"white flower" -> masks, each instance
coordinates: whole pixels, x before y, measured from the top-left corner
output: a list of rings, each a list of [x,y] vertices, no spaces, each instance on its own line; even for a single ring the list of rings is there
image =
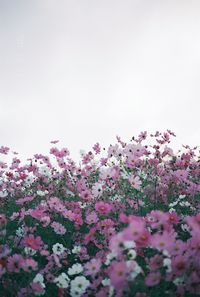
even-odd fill
[[[121,177],[125,179],[128,179],[129,177],[129,175],[123,172],[121,172]]]
[[[83,266],[81,264],[77,263],[75,264],[73,264],[71,268],[68,269],[68,273],[69,275],[73,275],[81,273],[83,270]]]
[[[136,276],[140,273],[141,273],[142,270],[140,266],[136,263],[136,266],[134,267],[134,271],[131,272],[130,277],[131,280],[135,279]]]
[[[172,282],[176,285],[178,285],[183,283],[184,281],[184,277],[179,277],[177,278]]]
[[[171,270],[171,259],[167,258],[166,257],[163,261],[163,266],[167,267],[167,271],[166,269],[167,272],[171,272],[172,268]]]
[[[36,282],[43,283],[44,282],[44,278],[42,274],[38,273],[33,280],[33,282],[38,283]]]
[[[39,167],[39,171],[38,169],[39,174],[49,177],[51,176],[51,173],[49,168],[45,166]]]
[[[185,195],[179,195],[179,198],[177,199],[183,199],[187,196]]]
[[[47,206],[47,202],[45,200],[41,200],[40,205],[45,206]]]
[[[93,164],[94,169],[95,167],[96,169],[99,164],[99,161],[97,160],[93,160],[95,159],[91,160],[91,162],[90,162],[92,166]]]
[[[16,235],[19,237],[24,237],[26,233],[24,226],[20,227],[16,230]]]
[[[68,195],[75,196],[75,194],[71,191],[67,189],[66,191]]]
[[[28,255],[32,256],[36,254],[36,250],[33,249],[29,247],[25,247],[24,250],[25,254]]]
[[[30,175],[24,180],[26,185],[28,186],[32,184],[35,180],[36,179],[32,176]]]
[[[134,241],[132,239],[131,241],[127,240],[123,242],[124,248],[125,249],[130,249],[135,247],[136,245]]]
[[[100,197],[102,195],[103,191],[103,189],[102,184],[98,183],[95,183],[92,188],[92,193],[95,198]]]
[[[68,288],[70,280],[66,274],[65,273],[61,273],[59,276],[54,279],[54,282],[56,282],[56,285],[61,288]]]
[[[71,290],[72,292],[75,291],[82,293],[84,293],[90,284],[90,282],[83,276],[77,276],[76,278],[71,281]]]
[[[108,254],[107,253],[106,258],[105,265],[109,265],[112,259],[114,259],[117,255],[117,253],[112,252]]]
[[[73,297],[81,297],[82,295],[84,293],[71,288],[70,291],[70,296]]]
[[[46,287],[44,283],[44,278],[42,274],[38,273],[33,280],[33,283],[39,283],[43,288],[43,289]],[[45,291],[46,290],[41,291],[43,292],[39,292],[37,293],[36,291],[35,295],[40,296],[40,295],[44,295]]]
[[[176,211],[174,208],[170,208],[169,211],[169,213]]]
[[[8,192],[6,191],[0,191],[0,198],[3,198],[7,196],[8,194]]]
[[[109,289],[109,293],[108,297],[112,297],[114,293],[114,287],[112,286],[111,285]]]
[[[108,278],[106,278],[102,280],[102,282],[103,286],[107,286],[111,284],[110,279]]]
[[[48,192],[47,190],[43,191],[39,190],[35,193],[38,193],[36,194],[40,196],[44,196],[49,193]]]
[[[189,226],[186,224],[181,224],[181,228],[184,232],[188,231],[189,233],[191,231]]]
[[[82,158],[86,153],[86,151],[82,149],[80,150],[79,151],[79,152]]]
[[[74,246],[73,250],[72,248],[72,253],[76,254],[80,252],[81,250],[81,246]]]
[[[181,203],[178,205],[183,206],[188,206],[192,205],[188,202],[187,201],[183,202],[179,202]]]
[[[127,254],[129,259],[131,259],[132,260],[136,258],[136,254],[137,255],[135,250],[134,249],[130,249]]]
[[[79,205],[81,209],[82,208],[83,209],[87,207],[87,203],[83,203],[79,201]]]
[[[59,255],[61,255],[66,249],[62,244],[58,243],[57,243],[53,245],[52,249],[54,254]]]
[[[175,202],[169,204],[169,206],[170,208],[176,206],[178,202],[179,201],[175,201]]]
[[[164,249],[162,252],[163,255],[168,257],[169,259],[170,255],[168,251]]]

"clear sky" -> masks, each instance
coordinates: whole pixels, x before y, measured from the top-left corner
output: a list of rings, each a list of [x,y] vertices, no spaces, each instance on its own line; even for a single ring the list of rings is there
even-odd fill
[[[133,135],[138,135],[141,130],[153,133],[157,130],[164,131],[169,128],[177,134],[171,146],[181,146],[181,144],[200,145],[200,40],[200,1],[186,0],[70,0],[0,0],[0,145],[6,145],[17,151],[26,159],[36,153],[48,153],[51,140],[60,139],[60,146],[68,147],[74,160],[79,158],[79,149],[89,150],[94,143],[98,142],[107,148],[110,143],[116,143],[116,135],[121,136],[122,140],[129,141]]]

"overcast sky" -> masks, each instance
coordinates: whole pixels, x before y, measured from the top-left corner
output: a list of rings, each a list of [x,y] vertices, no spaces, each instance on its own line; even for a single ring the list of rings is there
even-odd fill
[[[200,145],[200,16],[200,1],[184,0],[83,0],[0,0],[0,145],[7,145],[24,157],[29,157],[36,153],[48,153],[51,140],[60,139],[60,146],[68,147],[74,160],[79,158],[79,149],[89,150],[94,143],[98,142],[103,146],[116,143],[116,134],[125,141],[129,141],[133,135],[137,136],[142,131],[153,133],[157,130],[164,131],[169,128],[177,134],[171,145],[176,147],[182,144]]]

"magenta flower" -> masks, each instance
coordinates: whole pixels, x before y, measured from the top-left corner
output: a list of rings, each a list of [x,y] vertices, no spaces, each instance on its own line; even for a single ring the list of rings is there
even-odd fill
[[[159,284],[160,280],[161,280],[161,276],[160,272],[151,272],[146,276],[145,280],[145,284],[150,287]]]
[[[35,236],[31,234],[31,235],[26,236],[23,240],[24,247],[25,246],[29,247],[35,250],[40,250],[41,248],[44,244],[40,236],[34,237]]]
[[[181,255],[177,255],[174,259],[173,257],[172,264],[172,269],[174,273],[178,276],[182,275],[186,270],[188,266],[188,261],[185,257]]]
[[[105,214],[103,215],[110,213],[110,212],[112,209],[112,208],[111,204],[101,201],[97,202],[95,204],[95,210],[101,214]]]
[[[20,269],[22,269],[24,264],[24,260],[22,256],[19,254],[15,254],[12,256],[8,257],[7,266],[8,271],[11,272],[20,272]]]

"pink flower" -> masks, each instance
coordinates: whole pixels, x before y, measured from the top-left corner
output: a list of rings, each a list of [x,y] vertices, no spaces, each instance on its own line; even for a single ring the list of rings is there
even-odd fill
[[[98,216],[97,216],[96,212],[93,211],[89,213],[86,217],[86,223],[89,224],[97,223],[99,220]]]
[[[160,272],[151,272],[146,276],[145,281],[145,283],[146,285],[152,287],[150,286],[154,286],[158,284],[159,284],[161,277],[161,276]]]
[[[85,201],[90,201],[92,197],[92,195],[90,191],[91,190],[86,189],[80,192],[80,197]]]
[[[89,275],[94,276],[98,273],[101,267],[102,263],[100,259],[91,259],[91,261],[86,263],[84,266],[85,270],[85,275]]]
[[[134,188],[138,190],[140,190],[141,186],[141,182],[142,183],[139,177],[137,175],[136,177],[133,175],[131,175],[128,179],[133,188]]]
[[[24,271],[29,272],[31,272],[37,270],[38,266],[38,264],[35,260],[31,258],[28,258],[24,260],[23,267]]]
[[[21,204],[22,205],[26,202],[32,201],[34,198],[34,196],[26,196],[26,197],[18,199],[17,201],[16,199],[16,204],[19,204],[17,205]]]
[[[200,213],[196,214],[198,215],[192,216],[187,216],[185,220],[186,220],[187,223],[194,231],[196,231],[194,230],[199,231],[200,227]]]
[[[141,234],[144,232],[145,228],[144,222],[143,222],[140,217],[140,220],[134,220],[130,222],[128,227],[123,231],[123,236],[124,240],[132,240],[136,241],[140,239]]]
[[[124,244],[124,233],[122,232],[117,233],[116,235],[112,236],[109,242],[109,248],[112,252],[117,253],[117,254],[121,252],[122,248],[124,247],[123,242]]]
[[[150,270],[154,271],[160,268],[161,266],[162,268],[163,262],[163,257],[160,255],[156,255],[152,257],[151,257],[148,262],[149,262],[148,265],[149,263]]]
[[[39,295],[43,295],[44,290],[44,286],[43,288],[42,283],[38,282],[33,282],[31,283],[31,287],[34,291],[34,293],[39,293]]]
[[[7,222],[6,216],[4,214],[0,214],[0,227],[6,224]]]
[[[150,243],[151,247],[155,248],[161,251],[166,250],[168,251],[174,244],[176,236],[174,233],[170,233],[166,231],[165,230],[162,234],[158,233],[156,233],[151,236]]]
[[[97,202],[96,202],[95,206],[95,210],[101,214],[105,214],[104,215],[109,213],[112,209],[112,208],[111,204],[101,201]]]
[[[187,260],[184,256],[180,255],[177,255],[174,259],[173,257],[172,264],[172,271],[178,276],[179,276],[185,272],[187,268],[188,264],[187,266]]]
[[[2,276],[6,271],[6,270],[0,263],[0,279]]]
[[[179,218],[178,214],[174,211],[170,213],[168,213],[169,219],[168,218],[169,223],[173,224],[177,224],[179,222]]]
[[[76,226],[81,226],[83,224],[83,220],[81,214],[75,214],[74,217],[74,219],[73,219],[75,223]]]
[[[6,154],[7,155],[10,149],[8,147],[2,146],[0,148],[0,153],[2,154]]]
[[[153,210],[148,214],[146,215],[145,219],[147,223],[152,227],[150,228],[160,228],[162,226],[166,228],[168,228],[169,224],[169,214],[167,213],[165,213],[159,210]]]
[[[127,281],[126,281],[128,269],[126,263],[124,261],[118,262],[114,261],[116,262],[113,262],[109,268],[110,268],[110,270],[108,274],[112,285],[113,285],[115,289],[120,289],[126,285]]]
[[[51,223],[51,226],[54,230],[56,234],[63,235],[66,233],[66,229],[63,225],[59,223],[54,221],[54,222]]]
[[[186,170],[179,169],[175,171],[174,174],[175,177],[178,178],[179,181],[186,181],[189,173],[187,170]]]
[[[43,227],[47,227],[49,225],[50,221],[51,220],[49,216],[44,216],[40,219],[40,223],[41,222]]]
[[[95,198],[100,197],[102,195],[103,191],[103,186],[99,183],[95,183],[92,188],[92,193],[94,197]]]
[[[20,272],[20,269],[22,269],[24,264],[24,260],[22,256],[18,254],[14,254],[13,256],[8,257],[7,266],[8,271],[11,272]]]
[[[26,236],[23,240],[23,244],[26,246],[31,248],[35,250],[40,250],[41,248],[44,244],[40,236],[34,237],[34,235],[30,234],[32,235]]]
[[[181,240],[177,240],[172,244],[174,245],[172,245],[168,248],[170,255],[174,255],[172,256],[183,254],[185,250],[187,250],[186,242],[185,242]]]
[[[34,209],[30,210],[30,215],[34,218],[40,220],[45,214],[44,212],[46,211],[45,207],[41,205],[39,205]]]
[[[94,150],[96,154],[99,154],[101,150],[100,144],[98,143],[97,143],[93,146],[93,150]]]

